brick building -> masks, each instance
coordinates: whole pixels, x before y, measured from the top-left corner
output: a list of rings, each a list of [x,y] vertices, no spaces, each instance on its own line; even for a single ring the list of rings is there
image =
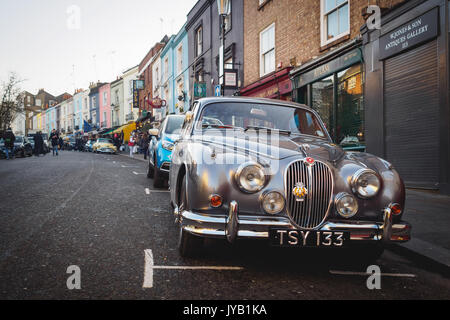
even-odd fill
[[[166,35],[161,41],[156,43],[149,51],[139,65],[138,71],[138,75],[140,80],[144,80],[144,89],[139,91],[139,114],[140,116],[143,110],[152,111],[151,104],[153,97],[152,69],[154,63],[158,53],[162,50],[167,43],[169,39]]]
[[[244,39],[245,43],[244,56],[244,88],[240,90],[241,95],[290,100],[310,105],[320,114],[334,140],[346,148],[360,151],[365,149],[363,82],[363,58],[361,49],[362,43],[360,29],[365,23],[365,14],[368,4],[377,4],[385,11],[403,0],[383,0],[377,1],[353,0],[250,0],[244,2]]]

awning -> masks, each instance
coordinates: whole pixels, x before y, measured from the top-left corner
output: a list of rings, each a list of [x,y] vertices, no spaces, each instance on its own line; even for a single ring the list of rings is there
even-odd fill
[[[121,134],[123,131],[124,135],[123,141],[128,141],[131,133],[132,131],[136,130],[136,123],[134,122],[132,122],[128,124],[120,127],[112,132],[113,133]]]

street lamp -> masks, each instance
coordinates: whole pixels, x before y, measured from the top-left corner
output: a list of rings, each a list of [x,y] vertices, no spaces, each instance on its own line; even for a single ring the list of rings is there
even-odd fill
[[[220,24],[221,24],[221,29],[222,43],[220,51],[221,66],[222,68],[221,73],[223,74],[219,74],[219,80],[222,76],[221,95],[224,96],[225,92],[225,87],[224,89],[225,83],[224,75],[225,71],[225,59],[224,55],[225,51],[225,21],[226,17],[230,14],[231,6],[231,0],[217,0],[218,11]]]

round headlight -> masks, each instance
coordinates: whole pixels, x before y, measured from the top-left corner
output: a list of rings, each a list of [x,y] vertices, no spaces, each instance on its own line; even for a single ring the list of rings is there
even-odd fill
[[[370,198],[375,196],[378,192],[380,188],[380,180],[374,171],[365,169],[356,172],[352,179],[352,187],[354,192],[358,195],[363,198]]]
[[[341,193],[336,196],[335,203],[336,209],[339,214],[343,217],[346,218],[350,218],[354,216],[357,212],[358,210],[358,204],[356,199],[354,196],[347,193]]]
[[[241,165],[236,173],[236,179],[237,183],[241,190],[250,193],[254,193],[260,191],[264,186],[266,178],[264,171],[260,165],[253,163],[248,163]]]
[[[265,194],[262,199],[262,205],[265,212],[269,214],[277,214],[281,212],[284,209],[285,205],[285,201],[283,196],[278,192],[276,192],[272,191]]]

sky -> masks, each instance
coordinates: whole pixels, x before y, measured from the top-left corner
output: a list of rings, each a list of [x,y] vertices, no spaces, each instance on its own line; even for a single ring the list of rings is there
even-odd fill
[[[11,0],[0,0],[0,82],[6,81],[10,72],[15,72],[22,79],[21,88],[35,94],[42,88],[56,96],[66,92],[73,94],[76,88],[88,89],[89,83],[99,80],[103,82],[112,82],[124,71],[139,64],[154,44],[162,39],[164,35],[176,34],[185,23],[187,14],[198,0]]]

